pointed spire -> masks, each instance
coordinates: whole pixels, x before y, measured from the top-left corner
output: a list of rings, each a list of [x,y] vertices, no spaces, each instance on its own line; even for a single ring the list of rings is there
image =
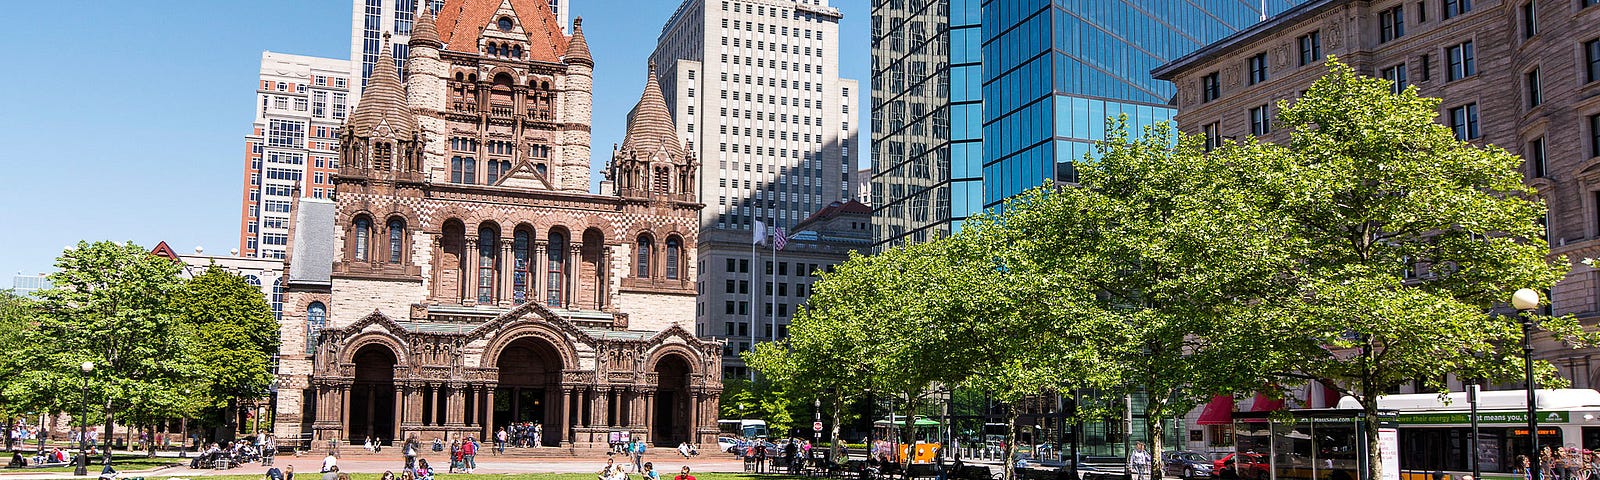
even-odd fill
[[[569,39],[565,53],[563,55],[563,62],[570,64],[584,64],[593,68],[594,62],[582,30],[582,17],[576,17],[573,22],[573,32]]]
[[[429,2],[423,1],[420,6],[421,11],[413,28],[409,43],[412,48],[426,45],[437,49],[443,47],[437,30],[435,16],[427,6]]]
[[[349,120],[349,125],[354,127],[356,135],[363,137],[371,136],[374,128],[386,123],[397,138],[409,138],[416,130],[416,120],[411,114],[392,53],[389,34],[385,33],[381,50],[356,110]]]
[[[651,62],[645,88],[630,120],[623,147],[626,150],[648,154],[664,147],[671,156],[676,157],[682,155],[682,146],[679,144],[671,114],[666,105],[655,75],[655,65]]]

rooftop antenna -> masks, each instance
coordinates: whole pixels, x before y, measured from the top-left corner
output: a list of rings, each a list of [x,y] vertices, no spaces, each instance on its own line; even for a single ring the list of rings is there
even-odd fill
[[[1267,20],[1266,5],[1266,0],[1260,0],[1260,21],[1264,21]]]

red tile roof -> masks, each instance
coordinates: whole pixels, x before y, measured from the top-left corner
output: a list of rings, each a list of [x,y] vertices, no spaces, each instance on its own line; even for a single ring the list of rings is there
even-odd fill
[[[560,63],[562,54],[566,51],[568,39],[561,31],[561,26],[543,0],[447,0],[439,11],[436,28],[447,50],[462,52],[478,52],[478,40],[483,30],[495,22],[495,14],[503,2],[509,2],[519,23],[529,38],[529,60]]]

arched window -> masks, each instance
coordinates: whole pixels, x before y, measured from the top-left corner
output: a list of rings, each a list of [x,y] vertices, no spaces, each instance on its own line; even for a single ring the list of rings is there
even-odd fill
[[[497,235],[496,231],[488,226],[480,228],[479,237],[478,302],[486,304],[494,302],[494,284],[495,276]]]
[[[638,238],[637,243],[637,247],[636,276],[640,278],[647,278],[651,277],[650,270],[651,255],[653,247],[653,243],[648,235],[641,234]]]
[[[387,227],[388,227],[389,252],[388,263],[395,264],[401,263],[403,259],[403,246],[405,230],[405,222],[397,217],[389,220]]]
[[[354,247],[356,260],[367,260],[369,257],[369,245],[371,230],[371,220],[367,217],[363,216],[357,218],[354,223],[355,231],[355,243]]]
[[[517,45],[512,47],[512,51],[511,56],[516,59],[522,58],[523,52],[521,46]]]
[[[322,302],[313,302],[307,306],[307,324],[306,347],[306,354],[314,354],[317,341],[317,336],[320,331],[326,324],[326,308]]]
[[[671,279],[679,279],[679,267],[681,255],[681,241],[675,237],[670,237],[666,243],[666,255],[665,259],[666,265],[666,278]]]
[[[271,307],[275,316],[275,320],[281,323],[282,319],[283,302],[284,298],[283,291],[283,277],[276,279],[272,288]]]
[[[512,296],[513,303],[522,304],[526,299],[528,289],[529,273],[529,246],[531,242],[529,231],[523,230],[517,230],[514,234],[513,246],[514,266],[514,275],[513,282],[514,292]]]
[[[564,267],[565,259],[566,240],[564,234],[552,232],[548,238],[547,247],[547,306],[563,306],[562,288],[564,284],[563,278],[565,271]]]

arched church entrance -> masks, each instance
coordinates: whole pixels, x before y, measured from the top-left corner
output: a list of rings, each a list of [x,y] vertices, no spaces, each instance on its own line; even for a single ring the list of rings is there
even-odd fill
[[[692,399],[689,387],[691,369],[687,360],[676,353],[663,356],[658,360],[654,368],[658,381],[656,386],[655,401],[653,416],[654,422],[650,427],[653,436],[652,442],[658,445],[676,445],[681,442],[691,441],[690,406]]]
[[[493,410],[493,430],[507,428],[514,423],[527,423],[542,424],[541,445],[558,446],[563,439],[560,419],[561,407],[561,373],[564,367],[559,352],[546,340],[534,337],[525,337],[510,342],[499,354],[496,364],[498,371],[498,386],[495,391]]]
[[[378,344],[370,344],[360,348],[353,357],[355,365],[354,379],[350,391],[350,410],[348,430],[348,440],[354,444],[362,443],[369,436],[382,443],[392,444],[395,433],[395,417],[394,368],[398,359],[389,347]]]

